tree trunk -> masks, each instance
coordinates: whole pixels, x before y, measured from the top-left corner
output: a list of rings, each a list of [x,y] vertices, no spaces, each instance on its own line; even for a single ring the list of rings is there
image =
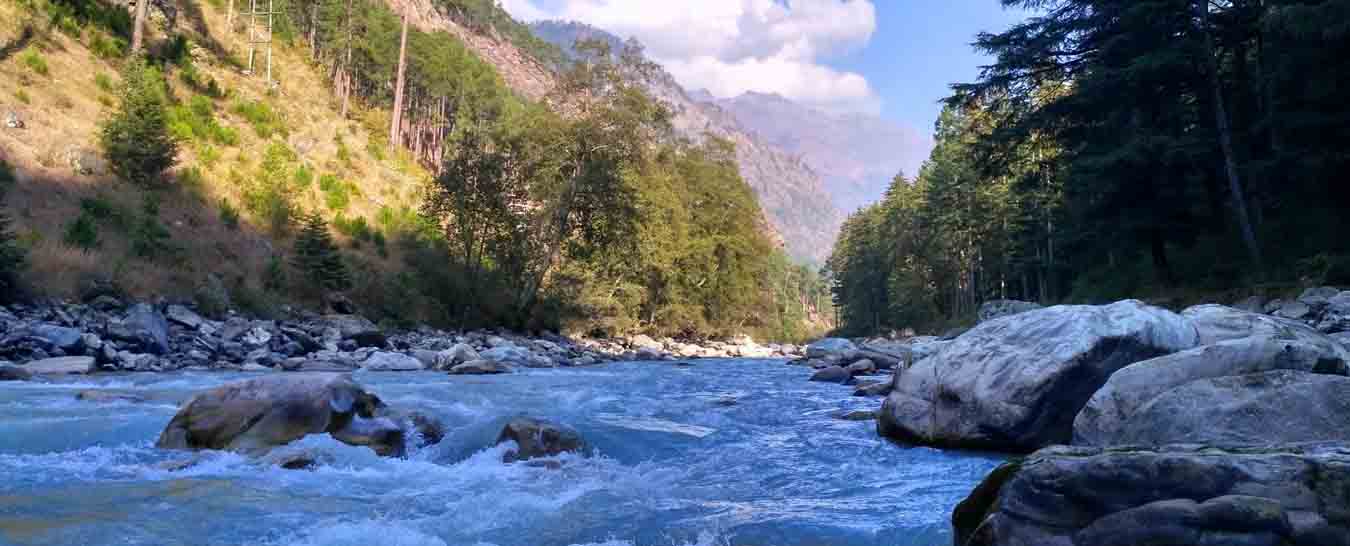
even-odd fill
[[[147,17],[150,0],[138,0],[136,6],[131,47],[131,52],[133,56],[141,52],[144,42],[145,24]]]
[[[1233,139],[1225,105],[1213,40],[1208,27],[1209,19],[1208,0],[1198,0],[1196,10],[1199,15],[1204,49],[1203,53],[1209,87],[1212,97],[1214,113],[1221,149],[1224,159],[1226,176],[1233,198],[1243,239],[1251,259],[1258,268],[1264,267],[1262,257],[1251,221],[1234,153]]]
[[[392,153],[400,143],[400,135],[402,119],[405,80],[406,58],[406,51],[409,23],[409,19],[405,14],[402,18],[402,25],[396,83],[389,141]]]

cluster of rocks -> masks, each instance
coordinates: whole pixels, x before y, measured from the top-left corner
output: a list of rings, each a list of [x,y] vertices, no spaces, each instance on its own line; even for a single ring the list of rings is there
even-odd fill
[[[761,346],[744,337],[730,341],[695,344],[639,336],[616,340],[572,339],[556,335],[529,337],[506,332],[448,332],[425,328],[390,333],[358,315],[298,314],[287,320],[257,320],[235,315],[221,321],[206,318],[187,305],[124,304],[106,296],[85,304],[14,305],[0,311],[0,379],[23,379],[36,375],[88,373],[99,371],[169,371],[187,369],[263,371],[406,371],[439,370],[457,374],[504,374],[518,368],[544,368],[592,365],[608,361],[663,360],[723,357],[770,358],[798,354],[800,347],[775,345]]]
[[[995,471],[954,514],[958,545],[1268,544],[1309,545],[1350,544],[1350,426],[1350,357],[1341,322],[1350,293],[1316,288],[1291,303],[1196,306],[1177,313],[1131,300],[1103,306],[1003,306],[972,329],[949,340],[925,340],[894,373],[878,419],[878,433],[906,444],[1035,454]]]
[[[311,434],[324,434],[349,445],[369,447],[381,456],[404,457],[409,449],[437,444],[444,439],[445,429],[437,419],[415,410],[393,408],[355,382],[349,374],[327,373],[268,374],[202,391],[186,402],[161,433],[155,446],[162,449],[231,451],[253,456],[272,464],[291,469],[309,468],[317,463],[311,454],[278,452],[277,449]],[[502,458],[507,463],[583,451],[586,444],[574,429],[541,419],[518,417],[508,421],[495,443],[513,443]]]

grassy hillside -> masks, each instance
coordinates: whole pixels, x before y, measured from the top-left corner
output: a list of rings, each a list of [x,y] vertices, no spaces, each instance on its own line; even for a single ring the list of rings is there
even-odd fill
[[[427,171],[384,145],[387,112],[357,108],[344,119],[324,75],[313,67],[304,52],[280,43],[272,52],[277,85],[269,89],[261,76],[245,74],[246,34],[226,30],[224,9],[185,1],[171,30],[182,38],[168,39],[162,17],[152,17],[152,54],[167,61],[171,127],[184,143],[170,183],[157,190],[143,189],[110,177],[97,151],[98,121],[113,104],[126,42],[116,17],[72,13],[43,2],[3,1],[0,12],[0,116],[13,112],[25,128],[0,130],[0,153],[15,184],[7,196],[20,238],[30,249],[32,287],[51,297],[73,297],[94,279],[110,280],[132,296],[193,297],[217,277],[231,291],[237,305],[258,307],[282,300],[263,284],[275,283],[291,231],[277,228],[278,210],[317,211],[335,222],[358,272],[379,276],[395,267],[397,248],[382,243],[410,222]]]

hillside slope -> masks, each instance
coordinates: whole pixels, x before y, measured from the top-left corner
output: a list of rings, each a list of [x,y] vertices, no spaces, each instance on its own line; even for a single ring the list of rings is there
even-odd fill
[[[763,208],[774,228],[782,235],[789,253],[799,259],[820,263],[827,256],[845,216],[833,203],[818,174],[797,156],[769,142],[751,130],[747,130],[732,114],[715,104],[695,99],[662,69],[648,87],[650,93],[668,104],[673,110],[675,128],[685,137],[698,140],[708,133],[729,140],[736,145],[741,174],[756,192]],[[572,22],[539,22],[530,26],[540,37],[568,51],[579,39],[602,39],[617,47],[622,42],[618,37],[588,25]]]

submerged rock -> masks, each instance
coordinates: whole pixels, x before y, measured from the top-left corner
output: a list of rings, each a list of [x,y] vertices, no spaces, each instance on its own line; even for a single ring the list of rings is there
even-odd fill
[[[835,415],[837,419],[848,421],[871,421],[876,419],[877,415],[877,411],[861,410],[854,410],[856,411],[843,412]]]
[[[297,440],[310,434],[330,433],[335,438],[348,444],[369,446],[382,456],[401,455],[404,448],[403,430],[389,419],[377,418],[375,414],[383,405],[380,399],[354,383],[347,374],[301,374],[269,375],[224,385],[197,395],[183,405],[159,437],[157,447],[171,449],[205,449],[247,452],[259,452]]]
[[[455,375],[489,375],[510,373],[511,369],[504,365],[494,361],[479,359],[457,365],[450,369],[450,374]]]
[[[1059,306],[1027,312],[982,324],[896,376],[894,389],[887,398],[878,421],[878,429],[883,435],[902,442],[940,446],[1026,452],[1057,443],[1067,443],[1072,437],[1073,419],[1112,374],[1130,364],[1197,346],[1197,329],[1180,315],[1132,300],[1105,306]]]
[[[817,372],[810,377],[810,381],[831,383],[848,384],[853,381],[853,373],[843,367],[837,366],[833,366],[823,369]]]
[[[1325,546],[1350,544],[1350,493],[1350,450],[1343,444],[1304,444],[1295,446],[1227,451],[1211,448],[1177,446],[1149,449],[1049,448],[995,470],[953,513],[956,544],[966,546],[1133,546],[1148,544],[1176,546],[1260,545]]]
[[[89,402],[112,403],[116,402],[129,403],[144,403],[149,400],[145,397],[137,394],[96,390],[84,390],[76,394],[76,400]]]
[[[510,442],[516,443],[516,448],[508,451],[503,458],[508,463],[540,457],[556,456],[568,452],[580,452],[585,448],[585,444],[578,432],[571,428],[557,423],[526,417],[517,417],[505,425],[495,444]]]

